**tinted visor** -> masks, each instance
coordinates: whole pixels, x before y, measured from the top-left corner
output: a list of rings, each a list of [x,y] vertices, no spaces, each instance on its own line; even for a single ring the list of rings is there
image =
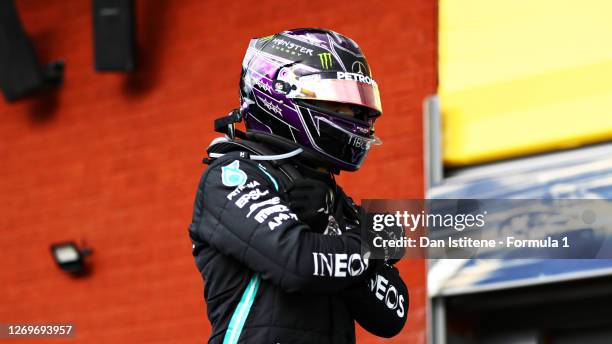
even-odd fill
[[[358,168],[360,166],[372,145],[381,143],[375,136],[370,138],[351,133],[331,121],[324,118],[318,117],[317,120],[320,135],[315,138],[316,145],[325,152],[335,158],[348,163]]]
[[[347,103],[367,107],[376,111],[380,114],[382,110],[379,91],[376,82],[369,77],[352,73],[343,73],[339,72],[338,75],[348,79],[326,78],[322,75],[310,75],[298,78],[296,84],[297,89],[289,95],[291,98],[328,101]]]

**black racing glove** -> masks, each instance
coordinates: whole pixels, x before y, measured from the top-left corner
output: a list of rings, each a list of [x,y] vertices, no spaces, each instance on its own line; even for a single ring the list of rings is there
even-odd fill
[[[389,247],[388,245],[383,247],[375,247],[374,242],[382,242],[374,240],[378,237],[387,242],[403,238],[405,235],[405,229],[401,226],[396,226],[386,227],[380,231],[372,230],[371,221],[366,221],[366,225],[362,229],[362,239],[367,240],[368,244],[372,250],[372,257],[379,259],[384,259],[385,263],[392,265],[396,263],[405,255],[405,251],[404,247]]]
[[[303,178],[294,181],[286,190],[286,194],[290,209],[297,215],[299,219],[309,225],[312,230],[320,233],[324,232],[327,226],[333,202],[333,194],[328,185],[321,181],[315,179]]]
[[[393,248],[389,247],[385,247],[385,260],[388,265],[393,265],[399,261],[405,254],[405,247],[397,247]],[[402,239],[405,235],[405,231],[404,227],[400,226],[396,226],[387,228],[382,232],[387,240],[393,240]]]

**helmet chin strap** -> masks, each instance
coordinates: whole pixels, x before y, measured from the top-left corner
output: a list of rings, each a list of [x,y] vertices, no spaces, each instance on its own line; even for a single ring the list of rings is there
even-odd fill
[[[217,143],[233,141],[237,137],[241,139],[253,139],[257,141],[269,143],[282,149],[291,150],[286,153],[274,155],[252,155],[251,160],[280,160],[294,157],[301,154],[301,158],[312,163],[316,166],[324,167],[326,170],[335,174],[339,174],[340,170],[336,168],[329,166],[322,160],[317,157],[313,153],[303,149],[293,142],[287,140],[274,137],[274,135],[266,135],[250,132],[245,133],[239,130],[235,129],[235,123],[242,121],[242,116],[239,109],[234,109],[228,115],[215,120],[215,131],[225,134],[224,137],[215,138],[211,143],[209,147]],[[217,158],[223,155],[223,153],[210,153],[209,158]]]
[[[297,144],[286,139],[275,135],[265,134],[254,132],[247,132],[246,134],[249,139],[269,144],[275,147],[288,150],[298,148],[298,144]],[[324,167],[330,172],[338,175],[341,171],[337,168],[329,165],[323,160],[316,155],[312,150],[304,149],[298,158],[303,160],[307,165],[315,167]]]
[[[258,156],[256,155],[249,157],[253,160],[261,160],[261,161],[265,160],[269,161],[270,160],[278,160],[290,158],[295,156],[303,152],[303,148],[298,148],[294,150],[287,153],[275,155],[264,155]]]
[[[251,155],[248,157],[252,160],[261,161],[269,161],[287,159],[295,156],[303,152],[303,148],[298,148],[297,150],[291,151],[287,153],[275,155]],[[222,153],[211,153],[208,155],[212,158],[218,158],[226,154]]]
[[[252,160],[263,161],[269,161],[287,159],[298,155],[304,151],[301,147],[286,153],[273,155],[251,155],[248,157]],[[225,137],[220,137],[213,139],[209,146],[209,147],[222,142],[228,142],[233,139],[227,135],[223,136]],[[223,153],[210,153],[208,157],[214,158],[218,158],[226,154]]]

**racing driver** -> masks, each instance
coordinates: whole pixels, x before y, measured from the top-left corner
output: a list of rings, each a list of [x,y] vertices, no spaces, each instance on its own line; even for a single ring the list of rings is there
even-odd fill
[[[355,320],[367,331],[382,337],[392,337],[399,333],[405,324],[409,304],[408,291],[395,266],[397,253],[388,253],[383,260],[370,257],[367,235],[362,235],[361,210],[336,183],[334,177],[342,171],[357,171],[372,146],[381,142],[374,134],[374,123],[382,114],[378,87],[360,47],[350,38],[329,30],[307,28],[290,30],[266,37],[251,40],[243,61],[240,82],[240,108],[215,121],[215,129],[225,135],[212,141],[204,161],[208,165],[199,182],[189,232],[196,264],[205,282],[204,295],[212,328],[209,343],[315,343],[330,344],[355,343]],[[236,129],[234,123],[245,122],[246,132]]]

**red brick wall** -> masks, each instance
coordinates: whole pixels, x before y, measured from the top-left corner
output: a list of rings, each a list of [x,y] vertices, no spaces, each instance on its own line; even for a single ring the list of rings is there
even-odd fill
[[[140,62],[138,71],[132,75],[100,74],[93,71],[90,1],[16,0],[23,21],[43,60],[62,58],[66,61],[65,85],[57,92],[9,105],[0,99],[0,282],[0,322],[75,322],[78,343],[134,342],[202,342],[209,332],[202,297],[202,282],[191,257],[187,231],[196,184],[203,167],[200,162],[205,147],[213,137],[212,119],[237,106],[240,64],[249,39],[293,27],[315,26],[331,28],[355,39],[365,51],[381,88],[385,114],[376,127],[385,144],[375,149],[360,172],[339,177],[342,185],[357,198],[421,197],[423,188],[421,100],[436,89],[435,1],[425,0],[344,3],[325,1],[255,1],[148,0],[137,3]],[[424,262],[403,262],[400,268],[411,290],[410,320],[404,332],[390,343],[425,343],[425,266]],[[67,239],[85,239],[94,249],[92,274],[89,278],[74,280],[58,270],[49,254],[49,244]],[[382,342],[360,332],[360,343]]]

